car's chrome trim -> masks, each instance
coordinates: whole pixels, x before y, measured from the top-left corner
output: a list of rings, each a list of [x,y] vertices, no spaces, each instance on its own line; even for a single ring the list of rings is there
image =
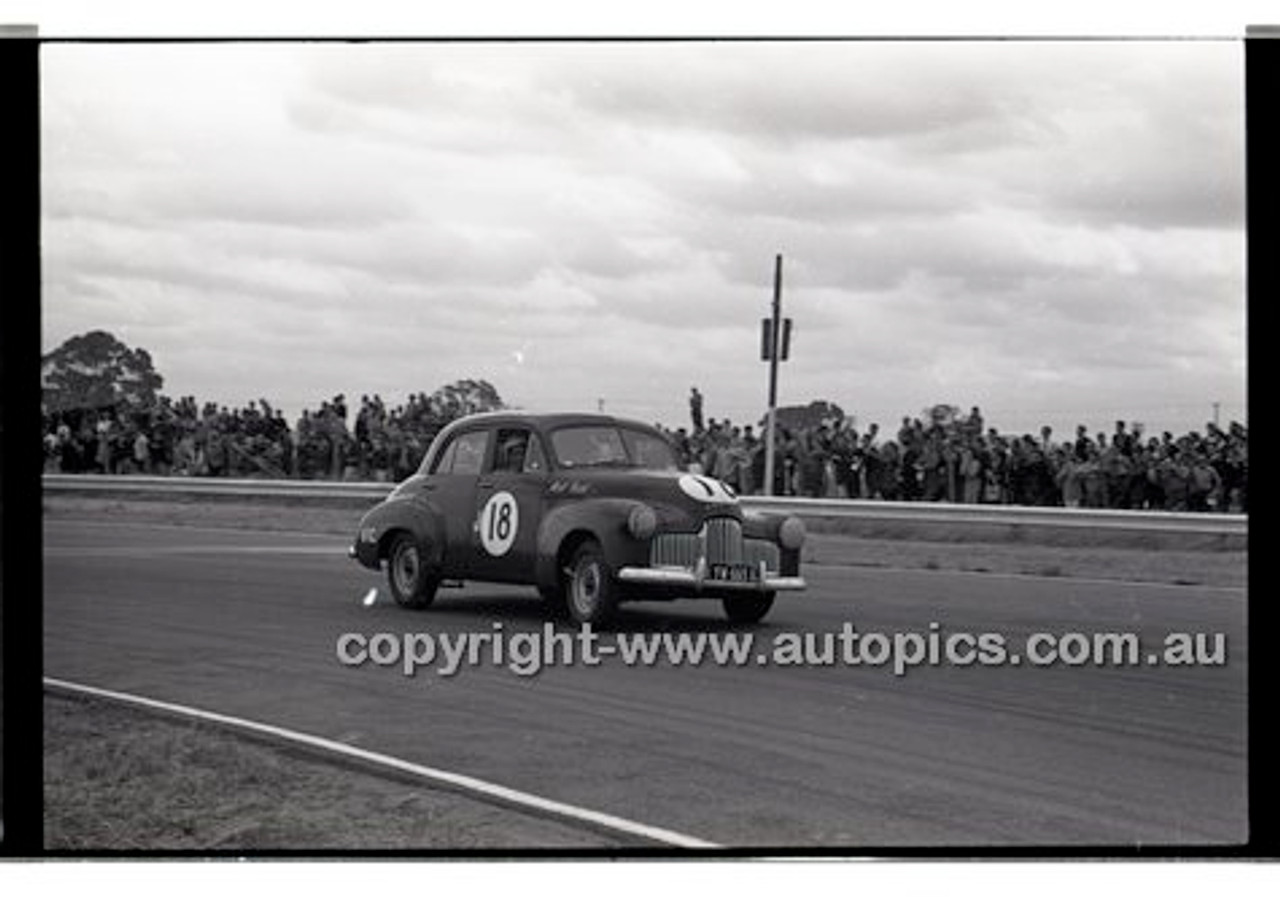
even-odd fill
[[[767,576],[756,582],[738,582],[707,579],[705,565],[701,563],[695,570],[666,568],[623,567],[617,571],[616,577],[619,581],[629,583],[680,586],[690,586],[696,589],[704,588],[718,590],[729,589],[749,591],[799,591],[807,588],[803,577]]]
[[[777,570],[781,563],[779,546],[772,541],[743,535],[741,522],[734,517],[714,516],[706,519],[697,532],[665,532],[654,535],[651,541],[649,564],[653,567],[671,567],[692,569],[697,563],[699,557],[705,557],[708,563],[747,564],[754,566],[762,562],[770,569]]]

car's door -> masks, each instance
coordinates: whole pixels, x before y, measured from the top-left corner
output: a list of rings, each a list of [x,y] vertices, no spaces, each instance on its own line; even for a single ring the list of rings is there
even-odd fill
[[[537,433],[527,427],[511,426],[496,430],[490,461],[478,480],[475,495],[475,562],[471,574],[472,578],[494,581],[529,583],[534,581],[538,527],[542,513],[547,474],[547,457]]]
[[[441,452],[423,487],[427,495],[439,508],[444,518],[445,538],[443,572],[447,578],[469,578],[475,559],[475,546],[473,525],[477,483],[486,463],[491,435],[490,429],[472,429],[455,434]]]

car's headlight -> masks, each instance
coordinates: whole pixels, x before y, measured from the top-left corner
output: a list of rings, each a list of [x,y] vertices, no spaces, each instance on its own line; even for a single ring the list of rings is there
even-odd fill
[[[789,516],[781,524],[778,531],[778,541],[783,548],[790,550],[798,550],[804,543],[806,536],[806,532],[803,522],[797,517]]]
[[[647,505],[636,505],[629,513],[627,521],[627,529],[632,537],[641,540],[650,538],[656,530],[657,518],[655,511]]]

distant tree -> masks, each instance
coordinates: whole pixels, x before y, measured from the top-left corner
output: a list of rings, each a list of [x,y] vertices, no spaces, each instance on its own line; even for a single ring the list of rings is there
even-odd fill
[[[835,403],[825,400],[815,400],[804,406],[790,406],[780,407],[777,412],[777,423],[779,427],[794,429],[820,426],[825,421],[835,424],[843,420],[845,416],[843,410]]]
[[[960,408],[954,405],[939,403],[927,408],[922,411],[923,418],[931,424],[946,427],[951,425],[959,419],[961,412]]]
[[[69,339],[52,352],[41,358],[42,403],[47,413],[73,409],[104,408],[122,405],[134,408],[144,407],[156,402],[156,393],[163,387],[163,377],[154,370],[151,357],[145,349],[132,349],[107,332],[96,330]]]
[[[505,405],[494,386],[485,380],[464,379],[442,387],[434,392],[428,399],[428,405],[433,422],[437,427],[441,427],[459,418],[472,414],[504,409]]]

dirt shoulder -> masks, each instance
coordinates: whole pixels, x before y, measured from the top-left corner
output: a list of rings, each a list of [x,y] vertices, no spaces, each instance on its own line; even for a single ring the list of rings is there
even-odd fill
[[[212,726],[176,720],[104,701],[46,693],[44,701],[44,841],[47,850],[96,851],[182,851],[341,850],[456,851],[533,848],[566,850],[619,847],[605,835],[470,798],[464,794],[386,778],[289,749],[258,742]]]

